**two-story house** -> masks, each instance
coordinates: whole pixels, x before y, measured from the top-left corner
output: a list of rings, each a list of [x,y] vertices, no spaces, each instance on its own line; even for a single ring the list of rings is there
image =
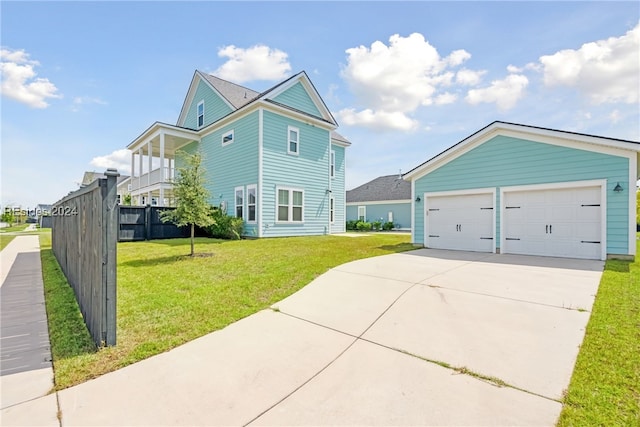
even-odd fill
[[[338,125],[305,72],[301,72],[261,93],[199,71],[195,71],[176,125],[156,122],[128,145],[131,155],[131,193],[134,204],[154,204],[168,206],[174,204],[171,181],[174,177],[180,150],[202,153],[211,204],[226,209],[227,213],[245,219],[245,235],[259,237],[330,234],[345,231],[345,156],[350,142],[335,131]]]

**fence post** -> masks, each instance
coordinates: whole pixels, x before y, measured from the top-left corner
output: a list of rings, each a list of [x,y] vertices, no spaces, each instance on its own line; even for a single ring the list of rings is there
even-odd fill
[[[151,213],[151,205],[147,204],[145,207],[145,240],[151,240],[152,238],[152,234]]]
[[[105,280],[103,281],[105,287],[104,291],[106,308],[104,311],[106,317],[105,322],[106,327],[105,336],[105,345],[112,346],[116,344],[116,326],[117,318],[116,314],[117,304],[117,254],[118,228],[118,213],[119,207],[117,203],[117,178],[120,176],[116,169],[107,169],[104,176],[107,176],[106,195],[103,205],[103,221],[105,234],[103,240],[104,251],[103,272]]]

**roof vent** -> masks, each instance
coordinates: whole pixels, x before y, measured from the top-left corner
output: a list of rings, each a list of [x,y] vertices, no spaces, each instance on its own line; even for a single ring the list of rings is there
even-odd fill
[[[245,90],[244,97],[245,100],[247,98],[247,94]]]

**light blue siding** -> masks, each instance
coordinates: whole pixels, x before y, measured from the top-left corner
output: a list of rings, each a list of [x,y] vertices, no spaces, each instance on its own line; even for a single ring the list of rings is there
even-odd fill
[[[184,127],[193,129],[197,129],[197,105],[200,101],[204,100],[204,127],[214,122],[227,115],[233,111],[218,95],[210,86],[201,80],[198,84],[193,100],[189,107],[185,118]]]
[[[346,153],[345,147],[334,145],[332,144],[331,148],[335,154],[335,171],[334,176],[331,180],[332,197],[334,198],[334,221],[331,227],[331,233],[337,233],[344,232],[345,230],[346,213],[345,209],[346,199],[345,185],[346,157],[345,159]]]
[[[322,117],[320,112],[303,86],[300,82],[298,82],[288,89],[274,98],[272,99],[279,103],[287,105],[296,109],[318,117]]]
[[[628,216],[629,208],[628,192],[616,193],[612,191],[618,181],[626,189],[635,187],[635,183],[629,184],[629,162],[627,158],[503,136],[497,136],[492,139],[438,168],[415,182],[415,194],[420,195],[426,192],[432,192],[494,187],[498,190],[502,187],[559,182],[566,182],[599,179],[607,179],[607,254],[629,254]],[[423,206],[422,202],[416,204],[414,215],[414,242],[424,244],[424,227]],[[500,229],[500,208],[499,191],[496,192],[496,229],[498,234]],[[496,235],[496,242],[499,247],[500,236]]]
[[[389,212],[393,212],[393,221],[396,228],[407,229],[411,229],[411,203],[407,199],[406,203],[379,203],[361,202],[347,205],[347,220],[358,220],[358,206],[366,206],[366,221],[371,222],[376,221],[387,222]]]
[[[263,179],[262,198],[263,208],[263,237],[320,234],[325,234],[329,232],[329,166],[329,149],[330,141],[329,131],[264,110],[263,119]],[[276,192],[279,186],[304,190],[304,223],[285,224],[276,222]],[[299,127],[299,155],[287,154],[287,126]]]

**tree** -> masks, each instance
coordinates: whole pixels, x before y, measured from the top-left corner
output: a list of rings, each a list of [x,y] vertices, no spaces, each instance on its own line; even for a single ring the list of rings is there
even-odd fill
[[[131,206],[132,204],[132,197],[130,193],[126,193],[128,194],[124,194],[123,199],[123,205],[127,206]]]
[[[15,216],[12,209],[10,208],[5,208],[5,212],[1,215],[0,221],[4,222],[9,224],[9,227],[11,227],[15,221]]]
[[[210,207],[207,201],[209,194],[206,188],[205,171],[202,165],[202,157],[200,153],[191,154],[180,152],[184,167],[178,168],[178,172],[173,184],[173,189],[176,199],[176,209],[161,212],[160,216],[163,222],[173,222],[179,226],[190,226],[191,248],[190,256],[194,256],[194,234],[196,225],[203,227],[214,224],[214,220],[209,214]]]

